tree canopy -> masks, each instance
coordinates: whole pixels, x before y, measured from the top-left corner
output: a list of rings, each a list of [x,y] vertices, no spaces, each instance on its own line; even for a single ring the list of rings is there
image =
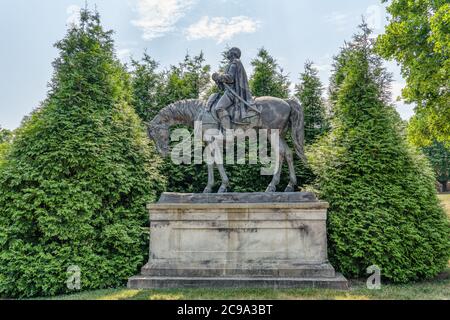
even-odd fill
[[[447,184],[450,179],[450,148],[443,143],[435,141],[430,146],[424,147],[422,149],[425,155],[427,156],[434,171],[437,181],[441,184],[443,193],[447,191]]]
[[[407,102],[416,104],[416,112],[412,119],[409,128],[409,134],[416,145],[424,146],[429,145],[436,140],[450,145],[450,25],[450,3],[446,0],[423,0],[419,1],[401,0],[393,0],[387,7],[390,18],[384,34],[378,37],[377,50],[383,57],[396,60],[401,64],[402,74],[406,78],[407,85],[403,92],[403,96]]]
[[[283,69],[279,66],[276,60],[269,53],[265,48],[260,48],[256,57],[251,62],[252,67],[253,65],[254,70],[250,80],[250,86],[253,96],[257,97],[266,96],[270,96],[282,98],[288,98],[289,94],[289,89],[290,83],[288,79],[288,76],[283,73]]]
[[[295,86],[295,95],[299,100],[304,109],[305,133],[305,140],[306,144],[310,144],[314,142],[318,136],[322,135],[328,129],[328,125],[326,117],[325,103],[323,97],[323,86],[318,76],[318,72],[311,61],[306,61],[304,68],[304,72],[300,74],[300,83]]]

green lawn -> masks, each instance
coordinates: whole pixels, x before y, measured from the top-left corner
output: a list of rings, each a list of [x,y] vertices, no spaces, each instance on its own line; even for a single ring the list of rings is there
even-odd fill
[[[439,194],[438,196],[442,203],[446,211],[450,219],[450,193],[446,193],[448,194]]]
[[[259,299],[263,300],[270,299],[298,300],[321,299],[327,300],[334,299],[340,300],[399,299],[441,299],[450,300],[450,268],[436,279],[429,281],[404,285],[382,284],[381,290],[367,290],[363,281],[351,281],[351,287],[349,291],[342,291],[319,289],[208,289],[183,289],[137,290],[129,290],[125,288],[118,289],[102,290],[87,292],[71,295],[54,297],[50,299],[65,300],[176,300],[225,299],[248,300]]]
[[[177,289],[155,290],[129,290],[125,288],[92,291],[79,293],[74,295],[58,296],[50,299],[65,300],[171,300],[225,299],[247,300],[258,299],[295,299],[299,300],[318,299],[358,300],[365,299],[441,299],[450,300],[450,267],[447,270],[432,281],[426,281],[404,285],[382,284],[381,290],[368,290],[365,285],[365,281],[350,281],[350,290],[346,291],[342,291],[318,289],[202,289]],[[443,194],[438,196],[443,203],[450,218],[450,194]]]

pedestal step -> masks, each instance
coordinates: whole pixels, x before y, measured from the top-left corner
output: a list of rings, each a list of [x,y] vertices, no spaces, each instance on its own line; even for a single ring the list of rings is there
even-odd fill
[[[342,290],[348,290],[348,285],[347,281],[341,274],[337,273],[335,277],[331,278],[270,278],[238,277],[158,277],[141,275],[130,278],[128,282],[128,288],[133,289],[147,289],[180,288],[271,288],[275,289],[288,288],[322,288]]]
[[[150,263],[142,268],[141,274],[146,276],[161,277],[253,277],[299,278],[331,278],[335,277],[335,270],[329,263],[321,264],[290,266],[264,267],[262,263],[258,265],[246,266],[240,266],[232,268],[226,266],[222,267],[218,266],[201,266],[189,267],[183,266],[163,267],[154,265]]]

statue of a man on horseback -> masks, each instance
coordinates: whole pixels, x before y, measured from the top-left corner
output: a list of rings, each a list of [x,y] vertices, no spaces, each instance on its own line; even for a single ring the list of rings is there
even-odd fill
[[[220,121],[221,127],[224,129],[231,129],[232,122],[237,122],[245,118],[247,113],[247,108],[250,107],[253,101],[249,86],[247,74],[241,61],[241,49],[234,47],[227,52],[227,58],[229,62],[225,69],[224,73],[214,73],[212,77],[223,93],[214,106],[214,108]]]
[[[203,138],[210,129],[218,130],[218,121],[223,129],[262,130],[267,133],[278,132],[277,141],[271,141],[271,145],[276,145],[276,157],[278,164],[272,173],[273,177],[266,190],[268,192],[275,192],[280,181],[283,164],[286,160],[289,170],[289,183],[284,191],[289,192],[295,191],[297,184],[293,153],[286,141],[286,135],[290,128],[294,151],[301,161],[306,161],[304,153],[304,115],[302,107],[297,99],[282,99],[274,97],[261,97],[253,99],[249,89],[249,85],[247,75],[240,59],[241,51],[237,48],[233,48],[228,51],[227,56],[229,63],[223,73],[214,73],[213,79],[221,90],[221,94],[213,94],[207,102],[197,99],[178,101],[162,109],[158,114],[148,125],[148,135],[155,141],[158,151],[164,156],[168,156],[170,152],[169,147],[170,128],[179,125],[184,125],[196,129],[195,124],[201,122],[200,133]],[[211,193],[214,186],[214,169],[216,166],[223,181],[218,191],[220,193],[228,191],[230,182],[222,162],[208,163],[208,183],[204,191],[206,193]]]

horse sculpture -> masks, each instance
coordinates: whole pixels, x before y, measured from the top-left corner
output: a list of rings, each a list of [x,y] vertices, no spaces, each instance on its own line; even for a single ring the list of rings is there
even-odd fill
[[[304,153],[304,116],[303,109],[297,99],[284,100],[272,97],[261,97],[254,100],[259,111],[254,113],[247,123],[235,123],[233,128],[245,130],[252,129],[267,129],[270,135],[270,130],[279,130],[279,164],[271,182],[265,192],[275,192],[279,183],[284,159],[288,164],[290,177],[288,185],[284,192],[294,192],[297,185],[293,154],[286,142],[285,137],[290,125],[295,151],[298,156],[302,161],[306,161]],[[204,101],[200,100],[183,100],[172,104],[162,109],[159,113],[147,126],[149,137],[155,141],[157,149],[163,157],[167,157],[169,153],[169,147],[170,127],[177,125],[185,125],[193,129],[195,121],[202,121],[203,134],[208,129],[219,127],[216,117]],[[214,185],[214,165],[216,165],[220,174],[222,183],[218,191],[220,193],[228,192],[229,180],[222,163],[208,164],[208,183],[203,193],[211,193]]]

